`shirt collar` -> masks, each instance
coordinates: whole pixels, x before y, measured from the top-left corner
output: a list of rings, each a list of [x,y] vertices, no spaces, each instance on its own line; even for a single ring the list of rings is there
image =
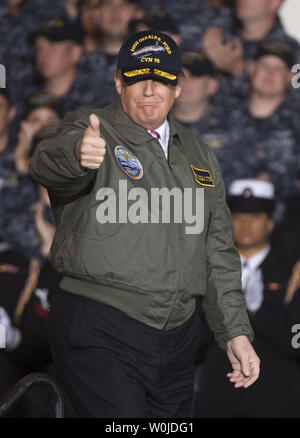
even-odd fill
[[[161,141],[165,144],[167,139],[168,127],[169,124],[166,118],[164,122],[159,128],[155,129],[155,130],[160,136]],[[146,130],[149,132],[150,134],[150,130]]]
[[[261,251],[255,254],[249,258],[247,260],[244,256],[240,255],[242,266],[246,261],[248,267],[252,270],[254,270],[258,268],[261,264],[268,254],[270,250],[270,244],[267,244]]]

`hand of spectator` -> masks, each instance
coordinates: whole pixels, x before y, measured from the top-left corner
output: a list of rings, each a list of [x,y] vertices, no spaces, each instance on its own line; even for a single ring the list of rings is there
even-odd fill
[[[247,388],[251,385],[258,379],[260,371],[260,360],[256,354],[247,336],[242,335],[232,338],[227,344],[227,354],[230,361],[233,369],[233,373],[228,373],[227,376],[229,378],[230,382],[234,383],[235,388],[243,387]]]
[[[11,324],[11,320],[5,309],[2,307],[0,307],[0,321],[1,329],[0,336],[5,336],[5,345],[3,345],[3,340],[2,338],[0,344],[2,344],[1,346],[5,348],[9,351],[16,349],[19,345],[21,341],[21,334],[19,329],[15,327]]]
[[[32,126],[33,125],[26,121],[21,121],[18,136],[18,142],[14,152],[14,158],[16,167],[19,172],[27,172],[28,168],[28,155],[31,148],[32,142],[34,137],[36,133],[36,128]]]
[[[243,47],[242,43],[239,38],[235,38],[223,45],[222,49],[220,52],[219,57],[218,68],[222,71],[236,77],[240,76],[242,73],[244,68],[243,51]]]
[[[223,42],[223,33],[221,28],[215,27],[209,27],[205,32],[203,37],[202,40],[202,45],[207,57],[211,59],[212,56],[214,59],[215,51],[215,50],[220,48],[222,46]]]
[[[44,216],[44,210],[46,205],[44,201],[40,200],[31,206],[31,210],[35,211],[35,221],[36,229],[39,235],[40,239],[40,250],[43,256],[47,257],[49,253],[51,247],[55,232],[55,228],[49,223],[47,221]]]
[[[218,69],[233,76],[240,76],[242,72],[244,67],[243,54],[243,49],[242,42],[237,38],[235,38],[230,41],[223,43],[223,34],[221,29],[217,28],[209,28],[204,35],[202,42],[204,50],[206,55],[215,66]]]
[[[101,165],[104,159],[105,154],[106,150],[106,141],[100,137],[100,121],[95,114],[91,114],[89,118],[90,122],[90,126],[86,129],[82,138],[77,145],[77,155],[79,159],[81,166],[90,169],[98,169]]]

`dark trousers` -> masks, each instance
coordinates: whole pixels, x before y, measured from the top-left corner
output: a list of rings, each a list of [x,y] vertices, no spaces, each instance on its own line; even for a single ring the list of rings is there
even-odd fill
[[[153,328],[142,323],[111,307],[60,289],[53,298],[49,315],[49,339],[52,356],[56,369],[59,382],[66,396],[66,403],[74,411],[66,416],[105,418],[182,418],[191,416],[191,408],[195,367],[195,355],[199,341],[200,320],[197,310],[181,327],[166,331]]]

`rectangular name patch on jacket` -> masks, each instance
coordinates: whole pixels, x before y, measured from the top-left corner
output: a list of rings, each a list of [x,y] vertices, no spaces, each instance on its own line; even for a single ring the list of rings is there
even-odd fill
[[[202,186],[215,187],[214,181],[211,174],[209,170],[199,169],[192,165],[191,164],[191,168],[193,172],[196,182]]]

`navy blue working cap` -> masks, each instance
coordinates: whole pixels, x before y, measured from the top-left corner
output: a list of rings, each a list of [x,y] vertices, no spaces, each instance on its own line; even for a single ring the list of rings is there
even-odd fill
[[[270,55],[279,57],[286,63],[288,68],[291,68],[295,63],[295,55],[293,47],[286,41],[282,39],[271,39],[269,40],[265,40],[260,43],[256,52],[255,59],[258,59],[264,56]]]
[[[28,99],[26,103],[25,113],[23,115],[24,120],[33,110],[41,108],[47,108],[51,109],[56,112],[59,117],[63,119],[64,113],[62,104],[60,99],[47,92],[43,90],[39,90],[34,92]]]
[[[187,69],[188,69],[190,73],[194,76],[205,76],[203,75],[212,76],[216,76],[217,72],[215,68],[211,62],[207,57],[204,52],[199,50],[192,49],[190,50],[185,50],[182,54],[182,66]]]
[[[36,31],[32,33],[28,37],[28,41],[30,45],[33,45],[35,41],[38,36],[42,36],[46,38],[50,41],[57,42],[70,40],[80,45],[84,44],[83,43],[83,36],[80,27],[74,24],[63,18],[59,17],[53,17],[46,22],[43,26]]]

